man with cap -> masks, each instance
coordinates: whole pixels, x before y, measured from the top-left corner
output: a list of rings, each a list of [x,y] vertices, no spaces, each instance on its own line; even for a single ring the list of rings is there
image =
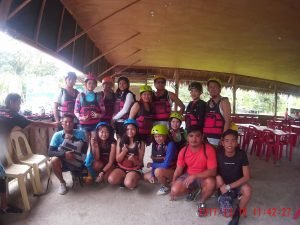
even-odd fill
[[[79,93],[79,91],[78,90],[74,88],[77,78],[76,74],[73,72],[68,72],[67,76],[65,78],[65,87],[60,90],[59,94],[55,100],[54,102],[54,106],[53,110],[54,116],[56,122],[60,122],[60,121],[62,117],[65,113],[72,114],[74,115],[74,110],[76,98]],[[75,127],[77,126],[78,120],[74,116],[75,122]],[[59,126],[59,130],[63,129],[61,128],[63,127]]]
[[[208,90],[211,97],[206,106],[206,113],[204,123],[204,134],[207,138],[208,142],[217,147],[220,143],[221,136],[223,132],[230,128],[231,122],[231,106],[229,101],[227,97],[223,97],[220,95],[222,86],[222,84],[220,80],[216,78],[210,78],[207,83]]]
[[[185,107],[181,100],[172,92],[169,91],[165,89],[166,83],[166,78],[162,76],[156,76],[154,79],[154,85],[156,89],[156,92],[154,92],[154,97],[153,101],[154,109],[154,116],[155,124],[163,124],[167,126],[168,126],[168,122],[170,114],[172,110],[172,106],[174,102],[180,108],[179,111],[182,115],[183,114]]]
[[[102,121],[106,122],[109,124],[111,124],[112,116],[113,116],[113,112],[115,101],[115,96],[113,90],[114,81],[110,76],[106,76],[102,79],[102,83],[103,91],[99,92],[100,95],[104,101],[105,109],[105,113],[101,120]]]

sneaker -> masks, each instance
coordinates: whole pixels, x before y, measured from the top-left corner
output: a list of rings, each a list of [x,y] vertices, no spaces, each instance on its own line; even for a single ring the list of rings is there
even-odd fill
[[[66,194],[68,190],[66,184],[67,183],[60,183],[60,186],[58,190],[58,193],[62,195]]]
[[[207,212],[208,214],[207,209],[205,203],[199,203],[198,205],[197,216],[199,217],[203,217],[207,216]]]
[[[157,192],[156,194],[159,195],[164,195],[168,193],[169,193],[170,189],[169,187],[165,186],[161,186],[161,187]]]
[[[122,189],[126,188],[125,187],[124,183],[122,182],[123,183],[119,184],[119,188]]]
[[[185,200],[189,202],[192,201],[193,201],[198,197],[201,192],[201,189],[198,189],[188,194]]]
[[[23,213],[23,210],[17,207],[13,206],[8,206],[7,208],[3,209],[1,209],[1,213],[8,214],[12,214]]]

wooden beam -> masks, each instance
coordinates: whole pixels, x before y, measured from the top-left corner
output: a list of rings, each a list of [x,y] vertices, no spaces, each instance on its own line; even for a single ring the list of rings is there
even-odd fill
[[[38,20],[36,28],[35,36],[34,41],[37,42],[38,42],[38,39],[40,31],[40,27],[43,15],[46,2],[46,0],[43,0],[42,2],[42,6],[41,6],[38,18]]]
[[[141,34],[142,33],[138,32],[137,33],[124,40],[110,49],[104,53],[103,53],[92,60],[91,61],[84,65],[84,68],[88,67],[90,65],[101,58],[108,54],[126,42]]]
[[[66,11],[65,7],[64,7],[61,14],[60,21],[59,29],[57,37],[57,48],[58,48],[60,44],[60,40],[62,31],[62,27],[64,19],[65,9]]]
[[[7,19],[7,17],[9,13],[10,7],[12,3],[12,0],[2,0],[0,4],[0,26],[1,28],[3,23],[4,24]]]
[[[140,62],[141,61],[143,60],[140,59],[138,60],[137,60],[124,68],[116,73],[115,73],[111,76],[112,78],[118,75],[129,68],[133,65],[134,65]]]
[[[128,58],[131,57],[131,56],[136,54],[142,50],[140,49],[137,50],[123,58],[122,58],[120,62],[112,66],[97,76],[98,77],[102,78],[100,77],[102,76],[112,69],[115,68],[115,67],[120,65],[123,60]]]
[[[114,12],[103,18],[93,25],[88,28],[84,31],[83,31],[79,34],[74,37],[68,41],[59,48],[57,50],[58,53],[60,51],[76,40],[82,36],[87,33],[95,27],[104,21],[108,19],[114,15],[124,10],[141,1],[142,0],[135,0],[135,1],[119,9]]]
[[[24,2],[17,7],[14,11],[9,14],[6,20],[9,20],[13,17],[20,11],[29,3],[32,1],[30,0],[25,0]]]
[[[73,45],[72,50],[72,54],[71,59],[72,65],[74,65],[74,61],[75,47],[76,42],[74,42]],[[78,25],[76,22],[74,34],[76,35],[78,29]]]

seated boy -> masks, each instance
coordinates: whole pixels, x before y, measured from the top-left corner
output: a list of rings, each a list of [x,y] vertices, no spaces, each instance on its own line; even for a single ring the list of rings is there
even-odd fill
[[[85,132],[81,130],[74,129],[74,116],[70,114],[65,114],[62,119],[62,124],[63,130],[56,132],[53,136],[50,143],[48,154],[52,158],[51,161],[53,171],[61,183],[58,192],[60,194],[66,194],[67,190],[66,183],[61,172],[70,171],[74,173],[82,171],[83,165],[84,157],[87,151],[87,143],[86,139]]]
[[[217,151],[218,173],[216,179],[217,183],[217,187],[220,191],[221,195],[218,199],[220,205],[220,209],[221,213],[225,216],[233,216],[233,208],[232,204],[234,199],[238,197],[240,201],[239,202],[239,206],[236,211],[238,215],[243,212],[246,213],[246,207],[251,197],[251,187],[248,183],[250,176],[249,164],[248,159],[246,153],[238,148],[237,137],[238,139],[238,132],[229,128],[228,130],[223,133],[222,138],[222,148]]]

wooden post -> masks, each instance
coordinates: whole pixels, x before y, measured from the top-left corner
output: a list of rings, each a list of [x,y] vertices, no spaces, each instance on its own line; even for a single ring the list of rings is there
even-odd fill
[[[232,79],[232,83],[233,91],[232,89],[233,93],[233,104],[232,102],[233,106],[233,114],[236,114],[236,89],[237,91],[236,84],[236,76],[234,75],[232,75],[233,81]]]
[[[175,69],[174,74],[175,85],[174,90],[175,88],[175,93],[177,96],[178,98],[179,92],[179,74],[178,69]],[[177,111],[177,106],[176,102],[174,107],[175,111]]]
[[[5,22],[7,19],[9,13],[10,7],[12,3],[12,0],[2,0],[0,3],[0,27],[2,27],[2,24],[5,24]]]
[[[275,92],[275,116],[277,116],[277,110],[278,96],[277,84],[275,82],[274,86]]]

